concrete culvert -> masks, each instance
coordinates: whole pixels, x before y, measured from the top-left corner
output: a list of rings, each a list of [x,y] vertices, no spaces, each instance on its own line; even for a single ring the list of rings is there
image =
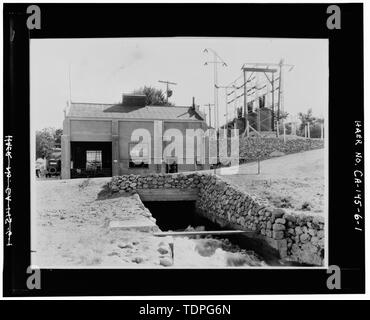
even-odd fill
[[[231,266],[235,267],[242,266],[259,266],[268,265],[257,254],[248,248],[243,248],[238,245],[237,241],[224,235],[220,236],[214,235],[202,235],[202,231],[223,231],[222,227],[215,223],[198,214],[195,205],[195,201],[155,201],[151,202],[144,202],[144,204],[150,211],[160,229],[166,232],[198,232],[201,234],[184,236],[174,236],[174,266],[185,266],[190,263],[191,265],[198,266],[202,264],[212,263],[216,266],[222,267]],[[161,254],[168,249],[164,250],[161,245],[158,250]]]

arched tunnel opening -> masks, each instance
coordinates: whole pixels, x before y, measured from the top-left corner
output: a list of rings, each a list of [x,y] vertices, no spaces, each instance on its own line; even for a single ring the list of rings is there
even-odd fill
[[[203,217],[198,214],[196,208],[195,201],[148,201],[143,204],[148,208],[152,215],[156,219],[156,223],[162,231],[168,231],[185,230],[189,226],[195,227],[198,226],[204,226],[206,230],[221,230],[221,227],[209,220]]]

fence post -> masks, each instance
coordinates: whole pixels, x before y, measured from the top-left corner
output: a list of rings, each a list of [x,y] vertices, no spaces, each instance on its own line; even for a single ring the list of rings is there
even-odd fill
[[[321,128],[321,140],[325,139],[324,138],[324,124],[322,123],[320,124]]]
[[[310,125],[311,124],[307,123],[307,133],[309,140],[310,138]]]
[[[282,122],[283,126],[283,138],[285,144],[286,141],[286,133],[285,122],[283,118]]]

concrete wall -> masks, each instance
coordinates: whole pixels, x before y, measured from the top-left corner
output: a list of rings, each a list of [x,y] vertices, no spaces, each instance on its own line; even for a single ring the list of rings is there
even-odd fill
[[[183,164],[178,164],[178,171],[181,172],[208,169],[209,166],[198,165],[194,162],[193,164],[186,164],[186,141],[185,137],[186,133],[186,129],[192,129],[203,128],[204,124],[201,122],[192,122],[160,121],[119,121],[119,150],[120,158],[119,162],[120,170],[119,169],[120,174],[141,174],[165,172],[165,164],[155,164],[154,159],[159,157],[155,151],[157,147],[155,144],[154,137],[156,136],[161,144],[160,148],[162,149],[161,156],[163,151],[170,142],[163,142],[163,136],[168,129],[177,129],[183,135],[183,159]],[[143,129],[148,130],[152,138],[150,144],[151,163],[149,164],[149,168],[129,168],[129,143],[131,139],[132,132],[136,129]],[[196,142],[195,144],[195,152],[196,150]]]
[[[63,133],[61,137],[61,178],[64,179],[70,179],[71,172],[70,171],[71,163],[70,165],[71,158],[71,154],[70,133],[70,120],[66,117],[63,122]]]
[[[324,265],[324,253],[325,249],[324,232],[325,221],[322,217],[288,213],[284,210],[270,206],[266,200],[250,195],[238,187],[227,182],[212,174],[198,173],[185,174],[179,173],[177,174],[155,174],[144,176],[134,175],[114,177],[109,185],[112,192],[138,192],[142,190],[163,190],[163,195],[168,190],[178,189],[186,192],[196,189],[198,193],[196,204],[199,213],[222,226],[230,228],[246,230],[256,232],[251,236],[254,240],[262,242],[277,253],[285,260],[320,266]],[[170,192],[172,201],[176,193]],[[194,196],[193,192],[188,192],[188,196]],[[165,195],[162,201],[166,201]],[[151,193],[147,191],[145,195]]]
[[[163,133],[168,129],[178,128],[185,138],[186,128],[187,129],[205,128],[205,122],[183,121],[169,121],[137,120],[122,120],[116,119],[112,120],[90,119],[74,119],[66,118],[63,123],[62,150],[62,178],[66,179],[70,178],[70,163],[71,159],[70,144],[71,141],[93,141],[97,142],[112,141],[112,172],[113,176],[123,174],[144,174],[156,172],[156,173],[165,172],[165,164],[154,164],[154,158],[159,156],[155,154],[155,148],[157,148],[154,141],[154,132],[156,127],[156,135],[160,138],[162,151],[167,143],[163,143]],[[147,129],[152,138],[150,144],[151,163],[149,164],[149,168],[129,168],[129,144],[132,134],[135,129]],[[178,165],[179,172],[208,169],[209,165],[186,164]],[[184,137],[184,147],[185,149],[185,139]]]
[[[119,137],[119,174],[125,174],[129,173],[136,174],[144,174],[148,172],[155,172],[155,168],[154,164],[149,164],[149,169],[129,168],[129,144],[131,140],[131,136],[135,129],[143,129],[148,130],[152,138],[154,135],[154,130],[153,121],[119,121],[118,129]],[[151,157],[153,157],[153,141],[151,141],[149,146],[151,150]]]
[[[70,131],[71,141],[97,141],[101,142],[106,141],[112,141],[112,121],[90,120],[70,120]]]
[[[163,130],[165,132],[172,129],[179,130],[182,134],[183,137],[181,142],[182,144],[182,152],[183,158],[182,156],[183,167],[187,169],[184,171],[190,171],[194,170],[196,162],[195,155],[196,157],[198,147],[200,151],[203,147],[202,155],[206,158],[207,148],[208,148],[207,139],[201,139],[198,145],[198,140],[194,137],[194,152],[190,152],[190,156],[187,152],[187,147],[186,130],[188,129],[195,130],[200,129],[204,130],[205,129],[200,123],[168,122],[164,122]],[[163,149],[172,142],[166,141],[163,144]]]
[[[63,122],[62,149],[62,158],[61,162],[62,170],[61,175],[62,179],[70,179],[71,159],[71,141],[92,142],[102,142],[113,141],[114,132],[113,131],[112,121],[108,120],[91,120],[75,119],[65,118]],[[112,164],[113,175],[119,173],[115,168]],[[116,157],[114,153],[112,153],[112,158],[115,159]]]

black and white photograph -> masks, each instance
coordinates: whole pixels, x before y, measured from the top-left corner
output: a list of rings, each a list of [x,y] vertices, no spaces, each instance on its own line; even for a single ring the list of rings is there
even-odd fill
[[[3,295],[10,297],[41,297],[204,296],[271,296],[361,294],[365,292],[364,48],[363,5],[359,3],[123,3],[35,4],[3,4],[3,183]],[[216,305],[202,308],[195,302],[192,307],[172,306],[179,309],[152,309],[153,304],[137,305],[132,320],[142,316],[200,315],[200,311],[215,312]],[[221,304],[216,309],[236,312]]]
[[[33,153],[31,161],[32,201],[32,264],[42,267],[189,268],[214,268],[325,267],[327,220],[327,140],[328,82],[328,41],[320,39],[176,38],[121,38],[117,39],[31,39],[30,55],[31,115]]]

